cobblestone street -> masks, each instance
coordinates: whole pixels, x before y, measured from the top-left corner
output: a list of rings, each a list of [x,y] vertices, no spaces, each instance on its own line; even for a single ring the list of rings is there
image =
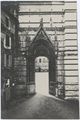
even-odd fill
[[[54,97],[50,96],[46,96],[38,94],[37,94],[33,96],[29,96],[28,98],[23,98],[16,100],[16,103],[15,101],[12,103],[11,104],[6,110],[2,111],[2,118],[7,119],[78,119],[79,114],[78,107],[79,106],[77,101],[69,100],[71,101],[64,101]]]

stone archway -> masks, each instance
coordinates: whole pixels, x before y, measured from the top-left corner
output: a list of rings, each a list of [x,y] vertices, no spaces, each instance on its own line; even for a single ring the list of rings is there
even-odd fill
[[[34,94],[35,92],[35,65],[34,61],[35,63],[35,58],[39,56],[44,56],[48,58],[49,60],[49,93],[53,95],[57,94],[56,93],[56,68],[55,53],[54,48],[52,44],[44,30],[42,26],[40,26],[40,28],[31,45],[29,48],[28,52],[27,63],[27,84],[28,82],[27,86],[27,90],[28,94]]]

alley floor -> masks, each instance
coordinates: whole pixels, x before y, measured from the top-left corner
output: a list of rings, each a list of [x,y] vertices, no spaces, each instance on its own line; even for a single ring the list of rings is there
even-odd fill
[[[12,102],[10,106],[5,110],[2,110],[2,119],[78,119],[79,117],[79,106],[78,101],[72,100],[61,100],[52,96],[48,95],[50,96],[46,96],[39,94],[34,94],[36,95],[25,97],[27,98],[22,98],[15,100],[17,101]]]

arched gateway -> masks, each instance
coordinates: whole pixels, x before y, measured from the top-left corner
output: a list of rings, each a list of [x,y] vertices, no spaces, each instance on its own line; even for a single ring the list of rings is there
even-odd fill
[[[35,93],[35,58],[39,56],[44,56],[48,58],[49,60],[49,93],[55,95],[56,93],[56,66],[55,53],[54,48],[51,42],[44,29],[42,23],[41,24],[37,33],[33,40],[33,41],[30,46],[28,51],[27,62],[27,79],[28,83],[27,86],[27,90],[28,94],[32,94]]]

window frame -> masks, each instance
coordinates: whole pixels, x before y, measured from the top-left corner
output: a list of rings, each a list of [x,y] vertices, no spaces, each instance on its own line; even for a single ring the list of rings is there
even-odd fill
[[[9,46],[6,46],[6,41],[7,43],[6,38],[8,37],[5,37],[4,42],[4,48],[9,49],[11,49],[11,36],[9,36]]]
[[[5,16],[5,22],[6,26],[10,31],[10,18],[7,16]],[[8,21],[8,26],[7,24]],[[6,21],[7,19],[7,23]]]

